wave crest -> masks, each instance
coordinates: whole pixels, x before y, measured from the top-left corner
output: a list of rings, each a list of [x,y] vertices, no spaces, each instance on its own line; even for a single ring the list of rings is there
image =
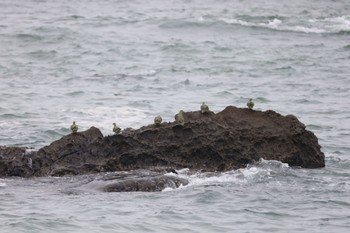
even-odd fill
[[[270,180],[274,177],[287,174],[292,175],[293,171],[288,165],[288,164],[273,160],[266,160],[262,159],[256,164],[249,165],[245,168],[239,169],[221,173],[216,172],[212,173],[203,173],[199,172],[193,173],[188,169],[184,169],[177,171],[180,178],[184,178],[190,182],[187,186],[180,186],[179,189],[185,188],[193,186],[223,186],[227,184],[230,185],[234,184],[238,185],[242,185],[254,183],[267,183],[272,181]],[[167,175],[176,176],[176,174],[170,173]],[[170,191],[167,189],[163,191]]]
[[[259,22],[236,18],[219,18],[218,20],[225,23],[233,25],[237,25],[247,27],[259,28],[276,30],[280,31],[305,33],[326,34],[344,34],[350,33],[350,16],[341,16],[339,17],[326,18],[316,19],[308,19],[303,21],[295,22],[291,19],[282,20],[278,18],[274,18],[265,22]]]

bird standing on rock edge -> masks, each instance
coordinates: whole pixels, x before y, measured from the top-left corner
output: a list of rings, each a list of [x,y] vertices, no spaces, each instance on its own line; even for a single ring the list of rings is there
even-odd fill
[[[178,122],[180,125],[184,126],[185,122],[184,115],[184,111],[182,110],[180,110],[178,114],[175,115],[175,119],[177,123]]]
[[[155,117],[154,120],[154,124],[155,126],[159,126],[161,124],[162,120],[161,115],[160,117],[159,115]]]
[[[78,126],[77,126],[75,121],[73,121],[73,123],[70,128],[72,132],[73,133],[77,133],[78,129]]]
[[[248,109],[252,110],[254,106],[254,103],[251,98],[250,98],[247,103],[247,105]]]
[[[201,106],[201,113],[203,114],[211,112],[210,111],[208,105],[204,104],[206,103],[204,101]]]
[[[121,128],[116,125],[116,123],[113,123],[113,131],[115,134],[119,134],[121,132]]]

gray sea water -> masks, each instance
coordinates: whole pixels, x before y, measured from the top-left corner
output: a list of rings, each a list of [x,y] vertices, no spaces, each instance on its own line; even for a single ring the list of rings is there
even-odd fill
[[[215,113],[228,105],[244,107],[248,98],[254,98],[256,109],[264,111],[272,109],[282,114],[294,114],[317,136],[326,156],[326,167],[321,169],[300,169],[275,161],[264,161],[240,170],[214,174],[194,173],[186,169],[180,170],[178,176],[189,179],[190,185],[157,193],[104,193],[97,191],[99,178],[105,174],[70,177],[47,177],[31,179],[13,178],[0,179],[0,232],[246,232],[349,232],[350,226],[350,20],[350,2],[346,0],[324,0],[320,1],[300,0],[289,1],[269,0],[244,1],[240,0],[151,0],[147,1],[137,0],[74,0],[0,0],[0,145],[33,147],[37,149],[69,133],[69,126],[74,119],[82,131],[92,126],[100,128],[104,135],[112,134],[112,123],[116,122],[121,128],[137,127],[153,122],[154,115],[161,115],[165,121],[171,121],[180,108],[186,111],[197,110],[204,100]]]

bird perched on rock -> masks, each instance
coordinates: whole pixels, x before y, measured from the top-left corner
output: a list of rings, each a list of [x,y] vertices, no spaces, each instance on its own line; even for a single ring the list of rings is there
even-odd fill
[[[185,123],[184,115],[184,111],[182,110],[180,110],[178,114],[175,115],[175,119],[179,124],[183,126]]]
[[[254,106],[254,103],[251,98],[250,98],[247,103],[247,105],[248,109],[252,110]]]
[[[113,131],[115,134],[119,134],[121,132],[121,128],[116,125],[116,123],[113,123]]]
[[[154,119],[154,123],[157,127],[158,126],[162,123],[162,120],[161,115],[160,117],[159,115],[155,117]]]
[[[204,101],[201,106],[201,113],[203,114],[211,112],[210,111],[208,105],[204,104],[206,103]]]
[[[70,128],[72,132],[72,133],[76,133],[78,130],[78,126],[77,126],[75,121],[73,121],[73,123]]]

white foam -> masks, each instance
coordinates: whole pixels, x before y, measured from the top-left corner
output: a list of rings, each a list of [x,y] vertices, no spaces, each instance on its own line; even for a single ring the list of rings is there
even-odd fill
[[[243,179],[239,178],[242,174],[246,177],[252,175],[251,171],[255,169],[238,169],[240,170],[221,173],[197,173],[193,174],[179,173],[179,177],[182,178],[186,179],[190,182],[189,183],[188,185],[183,187],[195,186],[208,185],[216,185],[222,183],[242,183],[247,182]]]
[[[0,182],[0,189],[2,187],[6,187],[8,185],[6,183]]]
[[[188,180],[189,184],[185,186],[181,186],[176,189],[181,189],[195,186],[212,185],[234,184],[238,185],[242,185],[251,182],[255,182],[255,180],[269,180],[273,173],[281,173],[290,168],[288,164],[279,161],[273,160],[267,160],[261,159],[258,164],[254,165],[249,165],[245,168],[230,171],[221,173],[203,173],[199,172],[193,173],[188,169],[184,169],[177,171],[178,174],[171,173],[167,173],[166,175],[173,176],[177,176],[184,179]],[[170,191],[175,189],[167,188],[162,191]]]
[[[283,23],[282,22],[282,21],[276,18],[271,21],[269,21],[268,25],[274,28],[276,28]]]
[[[183,186],[181,183],[180,186],[177,188],[168,187],[164,188],[161,192],[168,192],[176,190],[182,189],[186,186]]]
[[[322,21],[331,23],[331,26],[330,24],[329,28],[335,30],[335,32],[344,31],[350,31],[350,16],[341,16],[339,17],[327,18]]]
[[[261,158],[259,162],[260,165],[267,165],[273,167],[280,168],[284,169],[289,168],[291,167],[287,164],[289,163],[285,163],[275,160],[266,160]]]
[[[36,149],[32,148],[29,148],[25,149],[25,151],[24,155],[26,155],[31,154],[31,153],[36,151]]]
[[[302,26],[294,26],[292,27],[286,27],[282,28],[282,30],[291,31],[299,32],[310,33],[314,33],[318,34],[327,33],[327,31],[326,30],[314,27],[311,28]]]
[[[330,28],[324,25],[320,24],[315,25],[308,27],[300,25],[288,25],[284,24],[282,20],[275,18],[271,21],[268,21],[268,23],[257,23],[249,22],[242,20],[236,19],[220,18],[219,20],[223,21],[229,24],[233,24],[238,25],[252,27],[265,28],[272,29],[280,31],[290,31],[294,32],[311,33],[321,34],[322,33],[331,33],[338,32],[342,30],[349,30],[348,23],[347,19],[344,20],[341,16],[340,19],[336,22],[341,22],[342,26],[341,27],[337,26],[330,27]],[[311,22],[310,19],[309,22]]]
[[[162,192],[167,192],[175,190],[174,189],[170,187],[167,187],[163,189]]]
[[[204,22],[204,20],[203,16],[199,16],[197,19],[198,22]]]
[[[343,160],[338,154],[332,153],[325,153],[325,159],[329,161],[339,162]]]

